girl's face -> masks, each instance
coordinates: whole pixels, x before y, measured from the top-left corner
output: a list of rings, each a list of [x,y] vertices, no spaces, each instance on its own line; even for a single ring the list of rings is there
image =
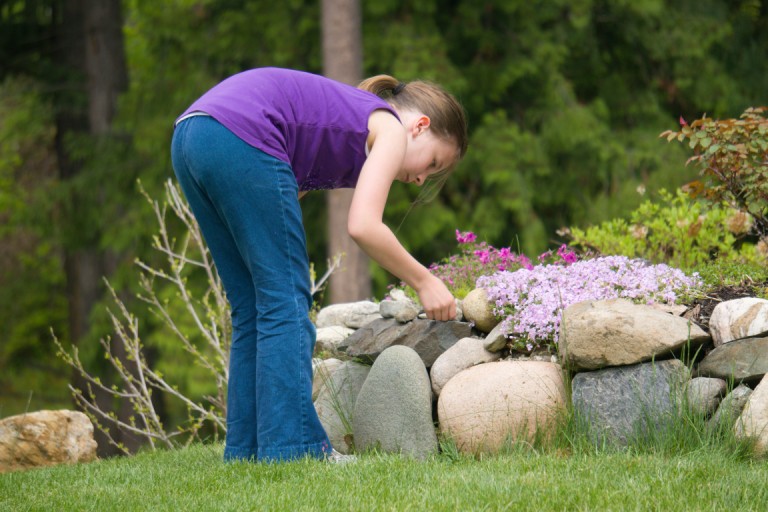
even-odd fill
[[[398,176],[398,180],[405,183],[413,183],[419,186],[423,185],[427,178],[444,170],[454,164],[458,155],[458,149],[455,144],[435,136],[429,128],[429,117],[421,116],[413,121],[408,133],[406,151],[401,171]]]

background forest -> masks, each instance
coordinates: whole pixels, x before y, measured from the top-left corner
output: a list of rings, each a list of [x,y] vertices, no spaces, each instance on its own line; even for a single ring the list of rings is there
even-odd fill
[[[424,263],[436,262],[456,250],[455,229],[470,230],[494,246],[510,246],[532,256],[561,243],[557,231],[566,226],[584,227],[627,214],[662,188],[673,190],[696,176],[697,169],[684,167],[689,154],[684,147],[657,138],[662,131],[677,128],[681,119],[738,117],[747,107],[765,104],[768,87],[768,5],[760,0],[361,0],[363,76],[386,73],[405,81],[422,77],[442,84],[459,98],[469,114],[471,140],[468,155],[434,201],[414,205],[419,190],[395,183],[386,216],[399,238]],[[282,66],[323,73],[321,2],[305,0],[69,0],[0,1],[0,418],[28,410],[72,406],[67,384],[78,379],[57,356],[50,331],[66,343],[75,343],[96,374],[104,364],[97,341],[111,333],[103,275],[140,320],[148,351],[158,364],[194,388],[195,369],[175,363],[179,349],[166,342],[162,324],[137,301],[136,257],[151,263],[159,258],[150,248],[158,224],[140,189],[161,200],[164,182],[173,176],[168,152],[174,119],[199,95],[226,76],[256,66]],[[310,258],[322,272],[327,256],[327,208],[323,193],[313,193],[303,200]],[[372,266],[373,295],[380,298],[395,278]]]

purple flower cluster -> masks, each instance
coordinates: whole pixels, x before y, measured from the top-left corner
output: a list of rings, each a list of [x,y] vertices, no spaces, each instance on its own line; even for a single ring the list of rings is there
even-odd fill
[[[697,274],[688,277],[682,271],[663,264],[651,265],[642,260],[618,256],[611,256],[575,262],[575,256],[567,256],[564,248],[560,248],[563,252],[562,259],[571,263],[567,265],[539,265],[530,270],[522,269],[513,272],[503,271],[478,278],[476,285],[486,289],[489,300],[495,304],[494,313],[503,318],[502,330],[514,340],[516,347],[530,349],[557,343],[562,311],[569,305],[586,300],[598,300],[614,298],[624,298],[637,302],[651,303],[655,302],[674,303],[679,294],[701,285],[701,281]]]

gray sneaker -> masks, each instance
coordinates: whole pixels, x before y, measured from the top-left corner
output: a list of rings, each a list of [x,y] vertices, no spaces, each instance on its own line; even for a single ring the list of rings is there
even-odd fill
[[[358,457],[354,455],[346,455],[341,453],[334,449],[332,449],[332,452],[326,456],[325,460],[330,463],[335,464],[344,464],[358,461]]]

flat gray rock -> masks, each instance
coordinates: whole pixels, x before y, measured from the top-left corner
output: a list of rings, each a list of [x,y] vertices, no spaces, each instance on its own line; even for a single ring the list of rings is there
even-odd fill
[[[403,324],[393,319],[378,319],[364,326],[348,337],[338,346],[338,350],[345,352],[348,356],[355,357],[371,362],[375,361],[383,351],[392,346],[400,345],[409,347],[416,351],[421,358],[425,366],[431,367],[435,360],[446,350],[455,344],[458,340],[471,335],[471,328],[469,324],[455,321],[443,322],[419,319]]]
[[[751,383],[758,382],[768,371],[768,337],[759,337],[731,341],[716,348],[707,354],[697,367],[697,375],[702,376],[721,378],[727,380],[732,379],[738,382],[747,382]]]

